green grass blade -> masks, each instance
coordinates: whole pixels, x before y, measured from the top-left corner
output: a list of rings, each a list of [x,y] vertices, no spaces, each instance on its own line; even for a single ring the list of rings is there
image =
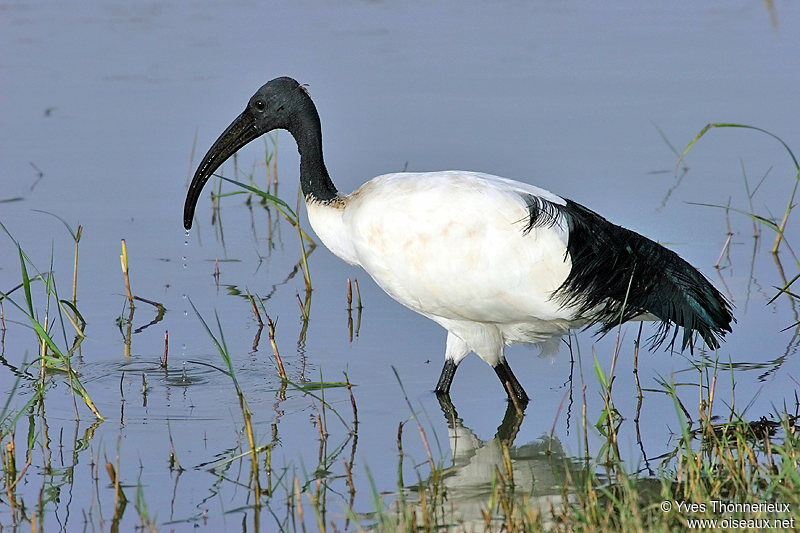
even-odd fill
[[[688,144],[681,154],[676,165],[676,171],[685,156],[694,144],[709,131],[713,128],[741,128],[754,130],[765,134],[777,140],[785,149],[789,154],[793,161],[795,168],[800,173],[800,164],[792,151],[786,143],[778,136],[764,129],[749,125],[734,123],[728,123],[720,122],[718,123],[710,123],[703,127],[700,131]]]
[[[796,275],[782,287],[779,289],[778,293],[773,296],[767,303],[768,305],[774,302],[780,295],[785,293],[791,296],[793,294],[789,290],[792,284],[800,278],[800,273]]]
[[[298,218],[296,214],[286,202],[276,196],[273,195],[259,189],[238,181],[215,174],[219,178],[239,186],[262,197],[283,207],[288,211],[295,220]]]
[[[214,334],[189,297],[189,302],[191,306],[200,320],[203,326],[215,345],[220,355],[228,368],[228,372],[238,393],[240,391],[235,375],[233,365],[230,356],[224,343],[224,337],[221,343]],[[221,327],[218,315],[215,313],[218,326],[221,332]]]
[[[6,400],[0,413],[0,434],[6,434],[10,432],[11,428],[15,427],[17,422],[23,415],[27,411],[44,395],[44,389],[40,387],[35,387],[31,397],[22,408],[17,411],[13,416],[10,413],[10,404],[19,386],[22,376],[18,375],[11,390],[8,395]],[[24,360],[22,366],[26,366]]]
[[[743,210],[724,205],[695,202],[687,202],[688,204],[702,206],[718,208],[729,210],[748,216],[764,224],[777,233],[781,233],[781,230],[778,224],[760,215]]]
[[[595,354],[594,359],[594,368],[596,376],[598,380],[602,386],[604,390],[608,390],[608,380]]]
[[[83,332],[83,328],[86,324],[86,322],[77,308],[73,303],[67,300],[59,300],[59,304],[62,310],[65,307],[69,308],[74,314],[74,316],[67,313],[67,318],[72,325],[76,332],[80,337],[85,337],[85,334]],[[80,320],[84,326],[79,326],[75,320]]]
[[[25,264],[25,259],[21,247],[17,245],[19,254],[23,279],[23,286],[25,298],[28,308],[29,313],[29,317],[34,321],[34,312],[33,308],[31,292],[30,287],[30,281]]]
[[[344,387],[348,386],[346,382],[338,381],[310,381],[306,382],[302,382],[299,384],[293,384],[297,389],[302,391],[321,390],[329,388]]]
[[[74,241],[79,241],[80,237],[72,228],[66,221],[66,220],[61,217],[60,216],[45,210],[34,209],[31,211],[47,214],[56,218],[61,221],[71,235]]]

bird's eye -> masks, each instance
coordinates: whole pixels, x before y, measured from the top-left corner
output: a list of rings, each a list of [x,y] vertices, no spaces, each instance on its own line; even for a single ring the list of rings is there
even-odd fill
[[[259,99],[254,102],[254,107],[259,111],[263,111],[266,107],[266,103],[262,100]]]

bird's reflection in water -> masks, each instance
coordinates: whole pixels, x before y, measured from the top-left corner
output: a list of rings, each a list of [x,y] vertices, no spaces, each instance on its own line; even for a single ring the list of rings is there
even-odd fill
[[[582,466],[566,456],[559,441],[546,435],[535,441],[517,446],[513,445],[524,418],[524,411],[510,402],[494,437],[486,442],[481,441],[473,431],[462,422],[448,396],[439,396],[439,403],[447,421],[449,441],[453,464],[441,471],[441,488],[444,492],[442,508],[436,514],[443,519],[440,530],[465,531],[484,531],[490,519],[492,528],[500,526],[504,513],[495,496],[495,509],[489,509],[494,487],[499,484],[505,484],[505,494],[524,506],[540,514],[542,528],[549,529],[554,525],[553,513],[559,514],[566,503],[573,502],[574,493],[571,488],[564,490],[568,467],[573,480],[581,479]],[[406,487],[406,503],[413,506],[418,505],[420,485]],[[508,450],[509,463],[504,457],[504,447]],[[415,512],[418,518],[421,512]]]

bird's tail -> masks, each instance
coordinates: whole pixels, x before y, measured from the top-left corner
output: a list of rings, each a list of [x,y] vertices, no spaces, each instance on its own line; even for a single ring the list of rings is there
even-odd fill
[[[662,322],[652,341],[654,348],[668,339],[670,346],[674,346],[680,328],[684,329],[680,348],[691,347],[692,336],[696,332],[710,348],[717,349],[723,336],[731,330],[731,324],[734,320],[729,302],[703,275],[674,252],[630,230],[613,224],[587,208],[568,201],[562,210],[570,230],[567,252],[572,262],[570,275],[554,295],[566,304],[576,305],[579,313],[590,318],[601,325],[601,332],[606,332],[623,322],[649,312]]]

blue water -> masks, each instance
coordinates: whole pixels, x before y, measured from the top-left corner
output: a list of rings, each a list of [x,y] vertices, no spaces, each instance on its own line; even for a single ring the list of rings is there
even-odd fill
[[[44,471],[43,445],[33,448],[33,465],[17,489],[32,508],[44,483],[60,486],[60,498],[46,505],[45,529],[73,529],[84,522],[109,524],[114,499],[102,464],[119,454],[120,472],[131,499],[139,480],[151,515],[162,529],[238,529],[255,524],[247,497],[247,463],[235,462],[221,480],[206,464],[236,453],[244,438],[239,407],[229,376],[206,365],[225,366],[189,303],[189,298],[213,328],[218,313],[240,385],[252,410],[258,443],[273,443],[273,469],[287,472],[269,506],[282,518],[292,478],[313,479],[318,460],[321,401],[289,387],[283,400],[266,329],[253,349],[258,326],[244,292],[266,297],[264,308],[277,323],[276,338],[290,380],[352,380],[358,407],[359,437],[355,453],[356,509],[373,510],[367,467],[381,492],[397,491],[396,428],[411,415],[393,366],[431,442],[435,459],[450,461],[447,424],[432,391],[442,365],[444,331],[393,302],[365,276],[319,247],[309,257],[314,288],[305,336],[297,298],[305,293],[301,273],[288,277],[300,258],[295,230],[272,213],[271,221],[260,206],[251,214],[240,196],[222,198],[221,222],[212,227],[208,190],[199,203],[197,224],[187,239],[180,224],[187,179],[198,159],[261,83],[284,74],[305,82],[321,113],[327,165],[338,188],[348,192],[376,174],[401,170],[471,169],[533,183],[588,206],[612,220],[667,244],[702,271],[735,304],[736,327],[718,353],[720,362],[735,362],[736,404],[755,420],[794,400],[798,372],[795,304],[786,297],[767,303],[798,268],[787,247],[781,247],[781,267],[768,252],[775,237],[765,226],[756,242],[749,217],[694,202],[749,209],[744,174],[751,190],[769,173],[752,198],[753,210],[765,216],[782,217],[796,172],[777,141],[754,131],[716,129],[700,140],[684,161],[689,171],[676,183],[676,154],[710,121],[740,122],[766,128],[800,151],[797,111],[800,7],[777,2],[773,18],[764,2],[705,5],[689,2],[667,5],[568,3],[323,3],[310,1],[293,4],[219,3],[0,3],[0,202],[0,220],[41,270],[47,270],[52,252],[60,298],[71,296],[73,241],[60,220],[32,210],[47,210],[84,229],[79,248],[78,307],[89,325],[74,365],[106,421],[90,431],[68,482]],[[514,442],[520,446],[554,433],[568,457],[580,456],[581,383],[585,381],[590,423],[603,408],[592,365],[595,353],[608,373],[616,334],[599,339],[590,331],[576,334],[581,357],[571,369],[566,347],[552,362],[519,345],[508,350],[512,367],[534,400]],[[451,395],[464,424],[482,440],[491,441],[506,409],[505,396],[488,366],[471,356],[459,370]],[[83,436],[94,418],[82,405],[77,425],[67,383],[55,375],[45,401],[47,440],[39,418],[32,419],[39,443],[48,440],[54,468],[72,465],[73,435]],[[679,389],[690,413],[696,413],[699,354],[640,353],[639,374],[643,388],[658,389],[658,378],[689,384]],[[631,357],[636,325],[624,328],[614,388],[617,407],[627,419],[621,429],[622,452],[634,465],[642,462],[632,421],[636,406]],[[11,392],[16,367],[35,358],[38,344],[23,315],[6,302],[0,385]],[[133,292],[167,307],[165,319],[131,335],[129,358],[117,317],[128,316],[119,259],[122,238],[128,247]],[[646,391],[641,420],[643,446],[650,458],[666,452],[679,425],[673,402],[660,393]],[[350,460],[352,412],[345,388],[325,391],[330,450],[343,446],[329,468],[343,477],[342,459]],[[279,135],[277,151],[280,196],[295,205],[299,159],[288,135]],[[411,423],[404,432],[407,483],[426,473],[427,452]],[[358,335],[350,342],[345,297],[346,279],[358,277],[365,306]],[[7,291],[21,281],[16,246],[0,234],[0,290]],[[239,153],[238,166],[264,184],[264,145],[258,142]],[[344,527],[345,478],[334,477],[328,517]],[[154,320],[156,310],[137,302],[132,331]],[[29,418],[17,422],[18,464],[22,464]],[[169,372],[159,369],[165,329],[170,337]],[[731,374],[722,371],[716,397],[730,398]],[[21,408],[32,390],[25,379],[12,404]],[[185,471],[179,475],[167,467],[171,445]],[[277,519],[262,507],[259,526],[272,531]],[[120,523],[127,528],[140,522],[131,504]],[[790,245],[798,232],[794,212],[786,229]],[[99,463],[99,486],[92,481],[92,459]],[[598,453],[600,437],[590,434],[590,452]],[[317,527],[309,506],[304,519]],[[5,508],[0,523],[13,524]]]

